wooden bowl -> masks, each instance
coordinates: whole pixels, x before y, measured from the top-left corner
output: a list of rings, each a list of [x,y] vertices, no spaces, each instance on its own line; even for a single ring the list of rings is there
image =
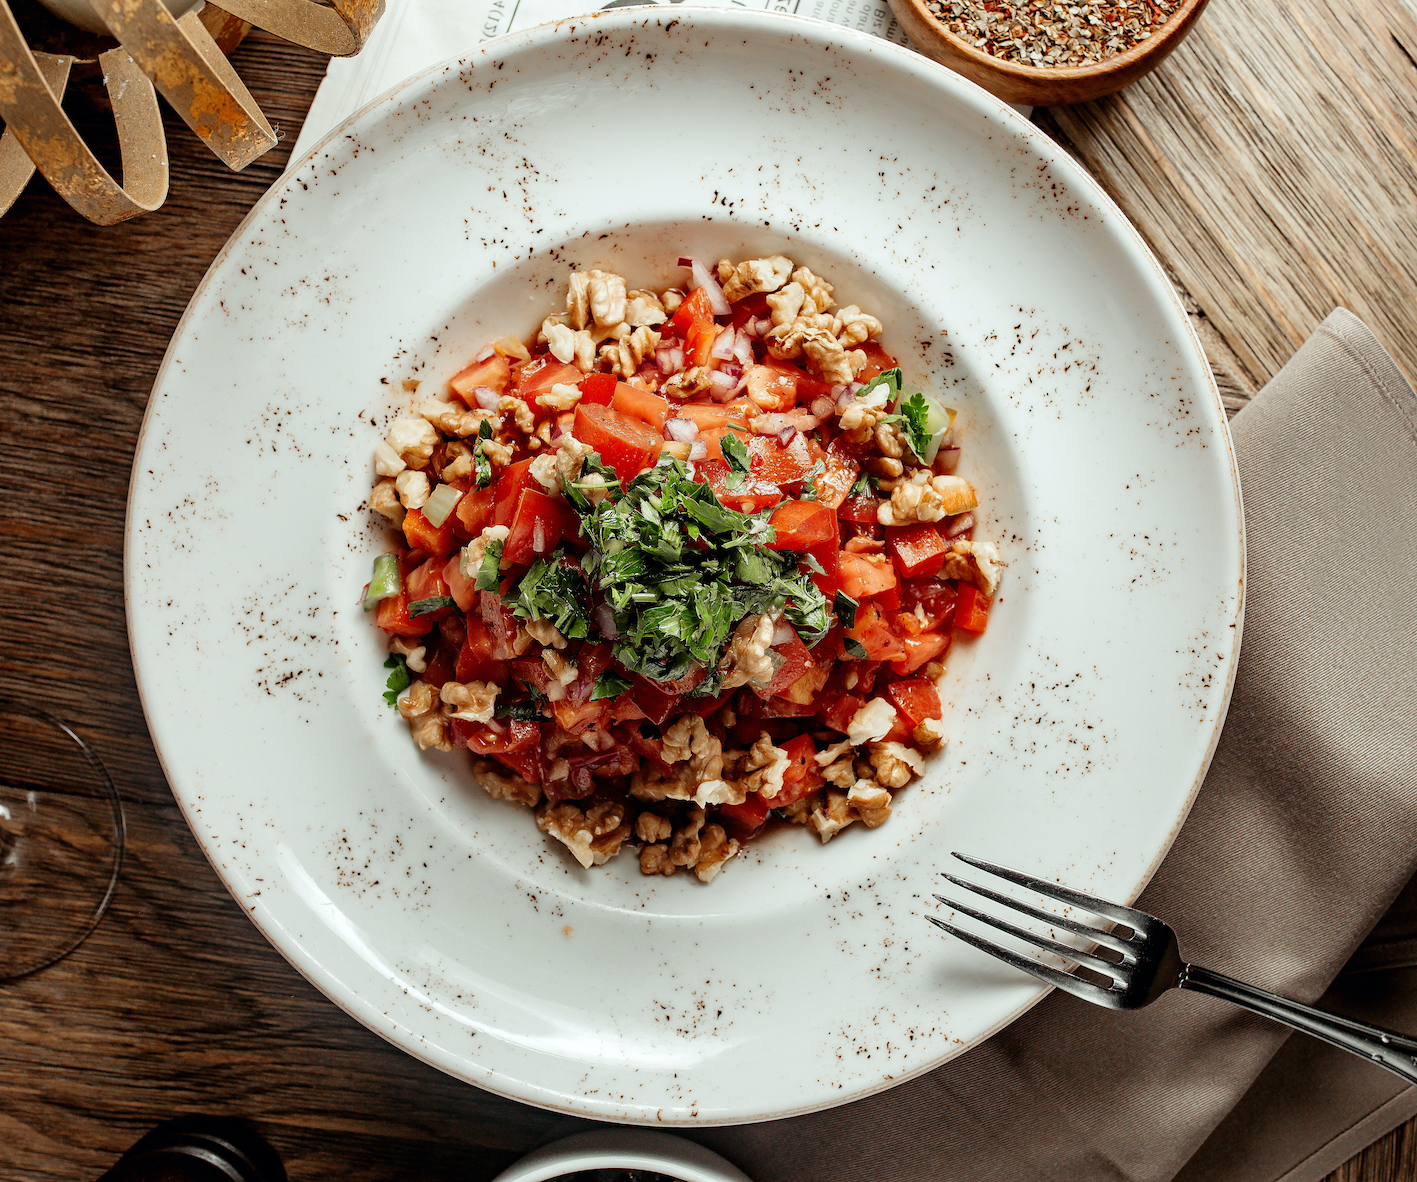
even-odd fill
[[[947,30],[928,9],[924,0],[888,0],[895,16],[914,47],[1010,103],[1032,106],[1057,106],[1089,101],[1118,91],[1154,69],[1185,38],[1205,7],[1208,0],[1186,0],[1149,39],[1110,59],[1087,66],[1031,67],[998,58],[970,45]]]

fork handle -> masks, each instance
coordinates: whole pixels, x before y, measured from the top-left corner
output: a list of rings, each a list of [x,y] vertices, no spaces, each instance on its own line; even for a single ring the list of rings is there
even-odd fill
[[[1178,988],[1192,990],[1228,1001],[1372,1061],[1412,1083],[1417,1083],[1417,1039],[1376,1026],[1346,1018],[1295,1002],[1200,966],[1184,964],[1175,983]]]

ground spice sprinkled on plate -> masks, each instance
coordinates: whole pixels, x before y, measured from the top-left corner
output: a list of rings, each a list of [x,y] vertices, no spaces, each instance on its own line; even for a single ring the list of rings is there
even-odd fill
[[[1041,0],[927,0],[927,7],[945,28],[968,44],[1001,59],[1036,67],[1084,66],[1111,58],[1149,39],[1180,6],[1182,0],[1121,0],[1067,4]]]

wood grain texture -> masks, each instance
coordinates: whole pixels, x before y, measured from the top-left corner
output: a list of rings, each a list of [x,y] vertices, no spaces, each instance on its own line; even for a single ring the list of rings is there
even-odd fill
[[[129,806],[130,853],[111,912],[86,944],[61,965],[0,990],[0,1177],[10,1182],[52,1182],[95,1177],[147,1128],[171,1115],[205,1112],[250,1117],[282,1152],[293,1180],[426,1178],[430,1182],[489,1179],[520,1151],[585,1125],[498,1099],[448,1078],[388,1045],[323,998],[268,945],[226,892],[196,846],[166,785],[142,718],[129,656],[122,604],[123,520],[129,472],[149,391],[185,304],[228,235],[279,172],[325,67],[322,57],[257,33],[235,55],[236,66],[285,142],[240,174],[229,173],[169,114],[172,196],[159,213],[105,230],[87,224],[37,180],[0,222],[0,416],[6,445],[0,471],[0,666],[10,689],[33,693],[76,725],[105,758]],[[1056,115],[1054,124],[1111,184],[1191,293],[1185,299],[1235,402],[1253,392],[1327,305],[1304,275],[1285,276],[1268,260],[1257,268],[1268,284],[1264,300],[1224,282],[1255,269],[1248,242],[1214,235],[1205,280],[1185,243],[1187,201],[1166,187],[1177,168],[1156,160],[1121,193],[1115,160],[1136,143],[1156,143],[1176,133],[1120,104]],[[1406,1126],[1341,1169],[1329,1182],[1411,1182],[1416,1125]],[[1210,67],[1206,58],[1186,64],[1184,47],[1169,66],[1163,90],[1201,86],[1170,75]],[[1283,152],[1269,137],[1249,151]],[[103,113],[74,111],[98,128]],[[1215,201],[1210,222],[1228,212]]]

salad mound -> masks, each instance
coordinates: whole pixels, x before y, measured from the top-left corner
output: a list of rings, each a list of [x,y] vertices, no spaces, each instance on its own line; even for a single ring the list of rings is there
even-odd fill
[[[854,821],[876,828],[945,737],[937,682],[956,631],[983,633],[999,565],[993,545],[974,538],[976,491],[955,472],[954,412],[906,381],[880,342],[882,323],[856,306],[836,307],[831,284],[781,255],[709,267],[689,258],[686,289],[631,290],[621,276],[595,269],[571,272],[565,310],[546,317],[530,346],[511,336],[490,343],[433,398],[406,381],[413,404],[376,446],[370,507],[398,529],[392,549],[378,557],[363,602],[390,640],[386,700],[400,711],[420,749],[469,750],[474,780],[495,798],[534,808],[536,824],[588,868],[636,846],[642,873],[669,875],[688,868],[704,883],[774,820],[811,827],[824,844]]]

